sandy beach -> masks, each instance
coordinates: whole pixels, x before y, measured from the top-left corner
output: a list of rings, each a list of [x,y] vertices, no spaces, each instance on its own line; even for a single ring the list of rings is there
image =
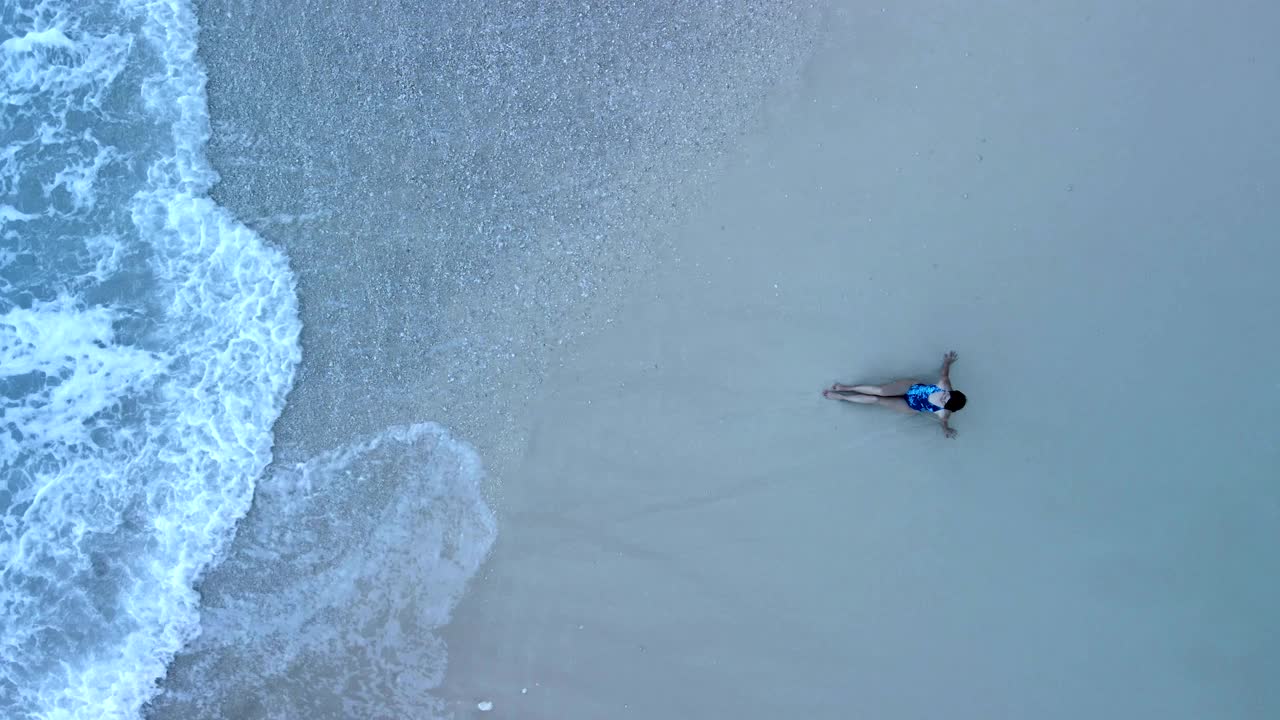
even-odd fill
[[[1274,421],[1252,406],[1225,412],[1194,397],[1197,378],[1275,385],[1274,343],[1260,356],[1248,330],[1280,305],[1264,262],[1277,259],[1264,230],[1278,219],[1252,178],[1239,174],[1269,134],[1258,116],[1223,110],[1251,103],[1246,75],[1264,71],[1248,59],[1262,40],[1239,15],[1198,18],[1184,6],[1150,27],[1145,14],[1100,3],[1057,12],[910,4],[890,10],[836,11],[794,97],[773,106],[712,183],[707,200],[676,233],[675,252],[602,329],[567,348],[522,417],[527,443],[499,479],[499,543],[446,632],[451,658],[444,691],[458,717],[481,717],[480,701],[494,718],[896,718],[1265,717],[1280,704],[1274,687],[1276,623],[1258,612],[1280,598],[1277,584],[1253,572],[1275,567],[1268,539],[1276,518]],[[960,438],[945,441],[934,422],[821,399],[826,384],[934,374],[944,350],[961,352],[952,377],[971,402],[954,420]],[[1212,68],[1180,50],[1193,41],[1222,53]],[[1141,27],[1153,32],[1143,53],[1128,44]],[[1225,64],[1238,75],[1217,85]]]

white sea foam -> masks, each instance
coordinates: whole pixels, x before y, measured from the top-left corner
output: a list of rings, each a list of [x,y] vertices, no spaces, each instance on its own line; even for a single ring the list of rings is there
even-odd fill
[[[58,27],[49,27],[42,30],[26,32],[22,37],[9,38],[0,44],[0,48],[6,52],[18,53],[33,52],[37,47],[49,46],[73,49],[75,45]]]
[[[15,15],[28,24],[29,29],[0,43],[0,100],[9,105],[22,106],[35,100],[52,105],[53,111],[46,116],[60,123],[66,116],[65,110],[71,108],[87,111],[102,107],[102,99],[127,62],[133,38],[123,33],[82,34],[76,26],[73,14],[63,12],[58,3],[42,2],[26,12],[15,8]]]
[[[215,718],[235,716],[237,707],[254,706],[267,718],[328,717],[428,717],[424,712],[444,709],[429,693],[441,682],[446,662],[445,647],[435,631],[448,622],[452,608],[490,549],[496,533],[494,518],[481,496],[482,469],[474,451],[435,424],[392,427],[377,436],[295,466],[280,469],[260,482],[253,510],[243,524],[227,560],[204,582],[204,632],[174,669],[156,706],[162,717]]]
[[[17,399],[0,397],[5,425],[21,429],[20,438],[11,432],[0,435],[0,457],[14,458],[38,448],[54,448],[93,444],[92,433],[101,428],[112,429],[95,421],[100,415],[148,386],[163,369],[163,360],[147,350],[116,344],[113,326],[117,314],[106,307],[83,308],[67,296],[50,303],[37,303],[30,308],[13,308],[0,315],[0,357],[4,358],[5,376],[38,375],[59,380],[56,384],[43,384]]]
[[[99,145],[90,137],[86,137],[96,146],[92,158],[66,166],[57,172],[52,181],[44,184],[43,189],[46,197],[59,189],[64,190],[69,196],[73,210],[81,210],[91,208],[96,202],[96,187],[98,176],[102,169],[113,161],[119,159],[119,155],[112,147]]]
[[[46,0],[5,16],[9,38],[0,45],[0,127],[9,144],[0,149],[0,220],[4,225],[0,286],[0,544],[0,716],[18,718],[136,718],[179,649],[199,632],[197,581],[224,548],[251,502],[254,482],[270,460],[272,424],[281,409],[299,357],[296,298],[286,260],[205,196],[215,176],[202,155],[208,132],[202,73],[194,59],[196,22],[186,2],[64,3]],[[114,127],[110,145],[95,123]]]
[[[3,223],[29,221],[35,219],[37,215],[19,211],[10,205],[0,205],[0,227],[3,227]]]

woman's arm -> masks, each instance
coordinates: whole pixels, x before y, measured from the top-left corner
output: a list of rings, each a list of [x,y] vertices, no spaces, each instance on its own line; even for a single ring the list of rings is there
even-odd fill
[[[958,358],[958,354],[954,351],[950,351],[944,357],[944,361],[940,373],[940,378],[938,385],[949,392],[952,390],[949,374],[949,370],[951,366]]]
[[[945,410],[937,413],[935,415],[940,422],[945,437],[949,438],[953,438],[957,435],[957,431],[949,426],[949,420],[950,412]]]

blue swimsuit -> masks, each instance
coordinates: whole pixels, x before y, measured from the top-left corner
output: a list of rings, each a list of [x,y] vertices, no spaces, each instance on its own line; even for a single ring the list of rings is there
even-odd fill
[[[935,405],[929,401],[930,394],[943,390],[938,385],[924,384],[914,384],[907,391],[904,398],[908,405],[914,410],[921,412],[927,412],[932,413],[945,409]]]

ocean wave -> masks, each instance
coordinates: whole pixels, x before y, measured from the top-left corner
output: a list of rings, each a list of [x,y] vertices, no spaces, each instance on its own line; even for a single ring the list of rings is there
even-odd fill
[[[197,23],[186,2],[45,2],[6,6],[0,36],[0,137],[0,331],[0,662],[0,715],[16,718],[133,718],[152,697],[173,656],[199,632],[199,598],[194,586],[221,553],[252,501],[254,482],[271,458],[272,432],[299,359],[297,301],[286,259],[205,196],[216,177],[202,154],[209,133],[202,72],[194,57]]]

